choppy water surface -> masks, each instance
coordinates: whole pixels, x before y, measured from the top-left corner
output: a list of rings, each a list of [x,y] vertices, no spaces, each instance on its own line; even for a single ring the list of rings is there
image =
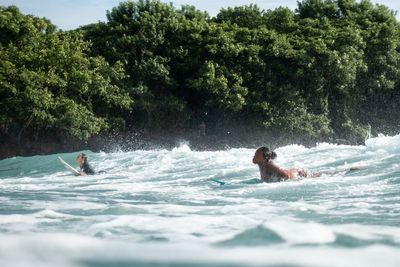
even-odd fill
[[[259,175],[257,167],[251,163],[254,150],[245,148],[214,152],[197,152],[184,145],[172,150],[118,152],[114,153],[87,153],[90,161],[96,170],[106,170],[105,174],[82,177],[71,176],[58,161],[57,155],[74,165],[76,153],[29,157],[18,157],[0,161],[0,266],[270,266],[400,266],[400,136],[368,139],[365,146],[351,146],[322,144],[310,149],[296,145],[277,148],[278,164],[285,167],[303,167],[313,171],[339,171],[356,165],[365,168],[349,173],[341,172],[316,179],[306,179],[273,184],[257,183]],[[209,179],[221,179],[227,183],[223,187]]]

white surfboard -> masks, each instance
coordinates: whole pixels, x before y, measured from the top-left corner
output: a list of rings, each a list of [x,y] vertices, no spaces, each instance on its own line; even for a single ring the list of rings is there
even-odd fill
[[[80,175],[79,171],[78,171],[74,168],[71,166],[60,157],[58,157],[60,161],[68,171],[69,171],[73,174],[76,175]]]

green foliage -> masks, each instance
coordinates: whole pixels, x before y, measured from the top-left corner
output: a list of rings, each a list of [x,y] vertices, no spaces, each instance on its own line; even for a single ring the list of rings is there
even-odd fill
[[[0,56],[1,60],[0,67],[0,125],[5,128],[12,124],[17,124],[22,130],[29,129],[36,132],[48,130],[61,130],[66,133],[79,138],[85,139],[107,127],[106,117],[109,109],[129,109],[133,101],[114,83],[124,77],[124,71],[120,63],[112,66],[100,57],[89,57],[86,53],[90,47],[88,42],[83,41],[81,34],[56,31],[55,27],[47,20],[21,14],[17,8],[12,6],[8,8],[0,8],[0,29],[1,35]]]
[[[285,131],[294,135],[299,134],[304,136],[319,137],[327,137],[332,134],[332,130],[329,125],[330,125],[330,120],[327,114],[315,114],[310,112],[306,106],[304,99],[298,99],[296,100],[288,100],[284,102],[282,106],[273,112],[273,114],[270,114],[270,118],[268,121],[264,122],[264,126]]]
[[[337,19],[340,15],[338,4],[338,1],[330,0],[306,0],[304,1],[298,2],[298,6],[297,10],[296,10],[300,18],[325,19]]]
[[[240,111],[245,103],[245,97],[247,94],[247,88],[242,86],[243,80],[239,75],[230,73],[222,68],[217,64],[208,60],[198,74],[198,78],[191,81],[190,80],[189,87],[198,92],[200,99],[204,99],[204,103],[206,106],[215,107],[228,111]]]
[[[225,22],[229,22],[237,25],[240,27],[254,28],[258,28],[263,22],[263,15],[264,11],[262,10],[256,5],[251,4],[250,6],[229,7],[226,9],[221,9],[217,16],[216,15],[215,21],[219,23]]]
[[[109,127],[123,129],[134,126],[155,129],[170,129],[190,127],[205,119],[210,124],[242,123],[251,126],[322,138],[333,137],[361,139],[368,124],[375,128],[384,125],[394,125],[399,116],[392,114],[399,108],[400,82],[400,28],[394,12],[383,6],[373,4],[366,0],[305,0],[299,2],[295,12],[283,7],[265,11],[254,5],[222,9],[214,18],[192,6],[183,6],[179,9],[157,0],[124,1],[107,13],[108,22],[91,24],[70,32],[59,31],[47,20],[20,14],[16,7],[0,8],[0,124],[4,127],[13,123],[36,130],[61,129],[69,134],[85,138]],[[390,117],[381,115],[391,112]]]

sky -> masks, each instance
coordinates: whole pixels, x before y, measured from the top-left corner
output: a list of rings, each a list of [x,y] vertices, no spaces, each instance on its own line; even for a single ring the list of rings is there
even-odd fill
[[[32,14],[41,17],[45,17],[51,20],[53,24],[57,25],[60,29],[67,30],[74,29],[80,26],[101,21],[106,21],[106,10],[110,10],[123,0],[0,0],[0,6],[16,5],[24,14]],[[172,2],[176,8],[184,4],[194,5],[198,9],[207,11],[210,15],[215,16],[221,8],[252,4],[256,4],[263,9],[274,9],[280,6],[288,7],[293,10],[297,7],[297,0],[253,0],[249,1],[243,0],[181,0],[174,1],[170,0],[162,1],[167,3]],[[397,19],[400,19],[400,0],[372,0],[372,2],[382,4],[397,12]]]

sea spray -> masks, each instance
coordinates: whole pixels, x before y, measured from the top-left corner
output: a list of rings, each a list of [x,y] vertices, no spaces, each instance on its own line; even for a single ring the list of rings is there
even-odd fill
[[[298,145],[291,145],[277,148],[277,164],[283,167],[301,167],[311,171],[333,171],[360,166],[364,168],[348,173],[325,174],[315,179],[302,179],[272,184],[258,183],[259,170],[252,162],[255,149],[243,148],[218,151],[192,151],[188,143],[170,150],[144,150],[109,153],[85,151],[91,164],[98,170],[107,170],[101,175],[72,177],[59,162],[58,155],[75,167],[76,153],[11,158],[0,161],[0,266],[181,266],[185,265],[206,266],[243,266],[266,265],[319,266],[398,266],[400,262],[400,163],[400,135],[369,138],[364,146],[339,145],[323,143],[311,148]],[[224,181],[224,186],[212,180]]]

